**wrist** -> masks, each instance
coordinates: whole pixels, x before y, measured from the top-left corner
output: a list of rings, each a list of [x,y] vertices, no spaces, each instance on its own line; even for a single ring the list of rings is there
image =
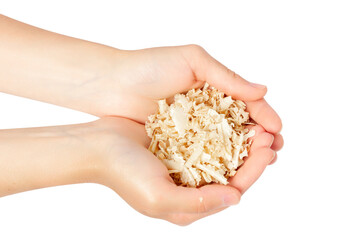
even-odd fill
[[[68,148],[71,153],[70,160],[72,164],[72,169],[74,169],[73,176],[73,183],[101,183],[105,175],[105,171],[107,167],[106,161],[107,157],[107,153],[104,151],[107,140],[107,135],[106,130],[97,126],[97,121],[94,122],[86,123],[85,124],[73,125],[71,130],[69,130],[67,140]]]
[[[68,107],[97,116],[101,117],[109,115],[117,115],[117,112],[113,109],[120,109],[117,111],[121,111],[121,102],[125,101],[122,92],[121,80],[124,78],[122,68],[125,59],[128,55],[129,51],[122,50],[102,45],[95,44],[90,47],[83,65],[79,66],[78,71],[86,73],[81,79],[71,86],[70,97],[64,98],[67,102],[61,105]]]
[[[0,130],[0,146],[2,158],[0,160],[0,196],[2,196],[35,189],[76,183],[91,182],[96,182],[97,177],[101,171],[101,167],[98,163],[95,152],[86,140],[85,133],[89,129],[86,123],[80,125],[76,125],[52,127],[26,129]]]
[[[146,134],[144,127],[136,122],[120,117],[106,117],[87,124],[88,129],[84,135],[83,135],[86,140],[88,150],[91,154],[92,158],[88,158],[85,162],[87,167],[84,169],[89,177],[89,181],[105,185],[111,188],[115,188],[119,187],[118,185],[114,186],[113,183],[120,180],[118,173],[121,172],[126,175],[126,166],[134,162],[127,160],[133,148],[139,144],[145,146],[149,144],[149,139]]]

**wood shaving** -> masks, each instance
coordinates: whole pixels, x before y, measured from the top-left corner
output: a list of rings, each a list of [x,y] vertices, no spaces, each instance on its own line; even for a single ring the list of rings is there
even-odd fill
[[[227,185],[229,178],[235,175],[237,169],[244,163],[244,159],[248,154],[251,143],[248,139],[254,135],[254,130],[249,131],[246,127],[249,123],[249,113],[245,111],[246,107],[245,103],[239,100],[235,100],[205,83],[205,86],[199,89],[193,89],[185,94],[178,94],[174,96],[174,102],[169,106],[165,100],[158,101],[159,108],[157,113],[150,116],[145,126],[148,136],[152,139],[149,150],[164,163],[175,183],[182,186],[196,187],[215,182]]]

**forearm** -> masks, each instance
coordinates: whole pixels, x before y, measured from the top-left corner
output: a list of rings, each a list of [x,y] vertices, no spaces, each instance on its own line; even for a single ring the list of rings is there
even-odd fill
[[[7,195],[34,189],[67,184],[87,182],[95,182],[100,169],[94,149],[91,142],[87,136],[89,131],[86,124],[81,125],[75,125],[27,129],[1,130],[0,133],[0,197]]]
[[[65,36],[40,29],[0,15],[0,91],[7,93],[55,104],[98,115],[98,109],[93,109],[93,105],[89,103],[88,99],[102,93],[96,93],[103,79],[109,78],[114,64],[114,57],[118,58],[121,51],[107,46]]]

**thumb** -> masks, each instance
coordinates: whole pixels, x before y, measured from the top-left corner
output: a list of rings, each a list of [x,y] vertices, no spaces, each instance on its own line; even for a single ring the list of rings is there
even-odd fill
[[[215,210],[221,208],[226,207],[237,204],[240,200],[241,194],[235,187],[225,186],[218,184],[205,185],[205,186],[198,188],[192,188],[177,186],[175,184],[168,182],[166,187],[166,196],[163,202],[165,207],[168,212],[187,213],[191,213],[195,214],[204,213]]]
[[[231,70],[226,67],[215,59],[210,55],[201,47],[197,45],[187,45],[183,47],[184,52],[184,56],[190,65],[197,80],[207,82],[212,86],[232,97],[236,99],[247,101],[252,101],[260,99],[264,97],[267,91],[266,86],[249,82]]]

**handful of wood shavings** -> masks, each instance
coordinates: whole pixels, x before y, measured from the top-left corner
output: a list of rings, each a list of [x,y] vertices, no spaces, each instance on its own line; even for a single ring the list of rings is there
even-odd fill
[[[245,111],[246,107],[245,103],[239,100],[234,100],[230,97],[210,86],[206,83],[203,88],[191,90],[185,94],[179,94],[175,95],[173,103],[169,106],[165,100],[158,101],[159,107],[158,112],[154,115],[149,116],[149,120],[145,126],[148,136],[152,139],[149,150],[165,164],[168,169],[170,175],[176,184],[185,186],[194,187],[201,186],[213,182],[224,184],[228,183],[227,179],[235,174],[237,169],[243,164],[244,159],[248,154],[251,143],[248,139],[255,134],[254,130],[250,131],[245,127],[249,124],[249,113]]]

